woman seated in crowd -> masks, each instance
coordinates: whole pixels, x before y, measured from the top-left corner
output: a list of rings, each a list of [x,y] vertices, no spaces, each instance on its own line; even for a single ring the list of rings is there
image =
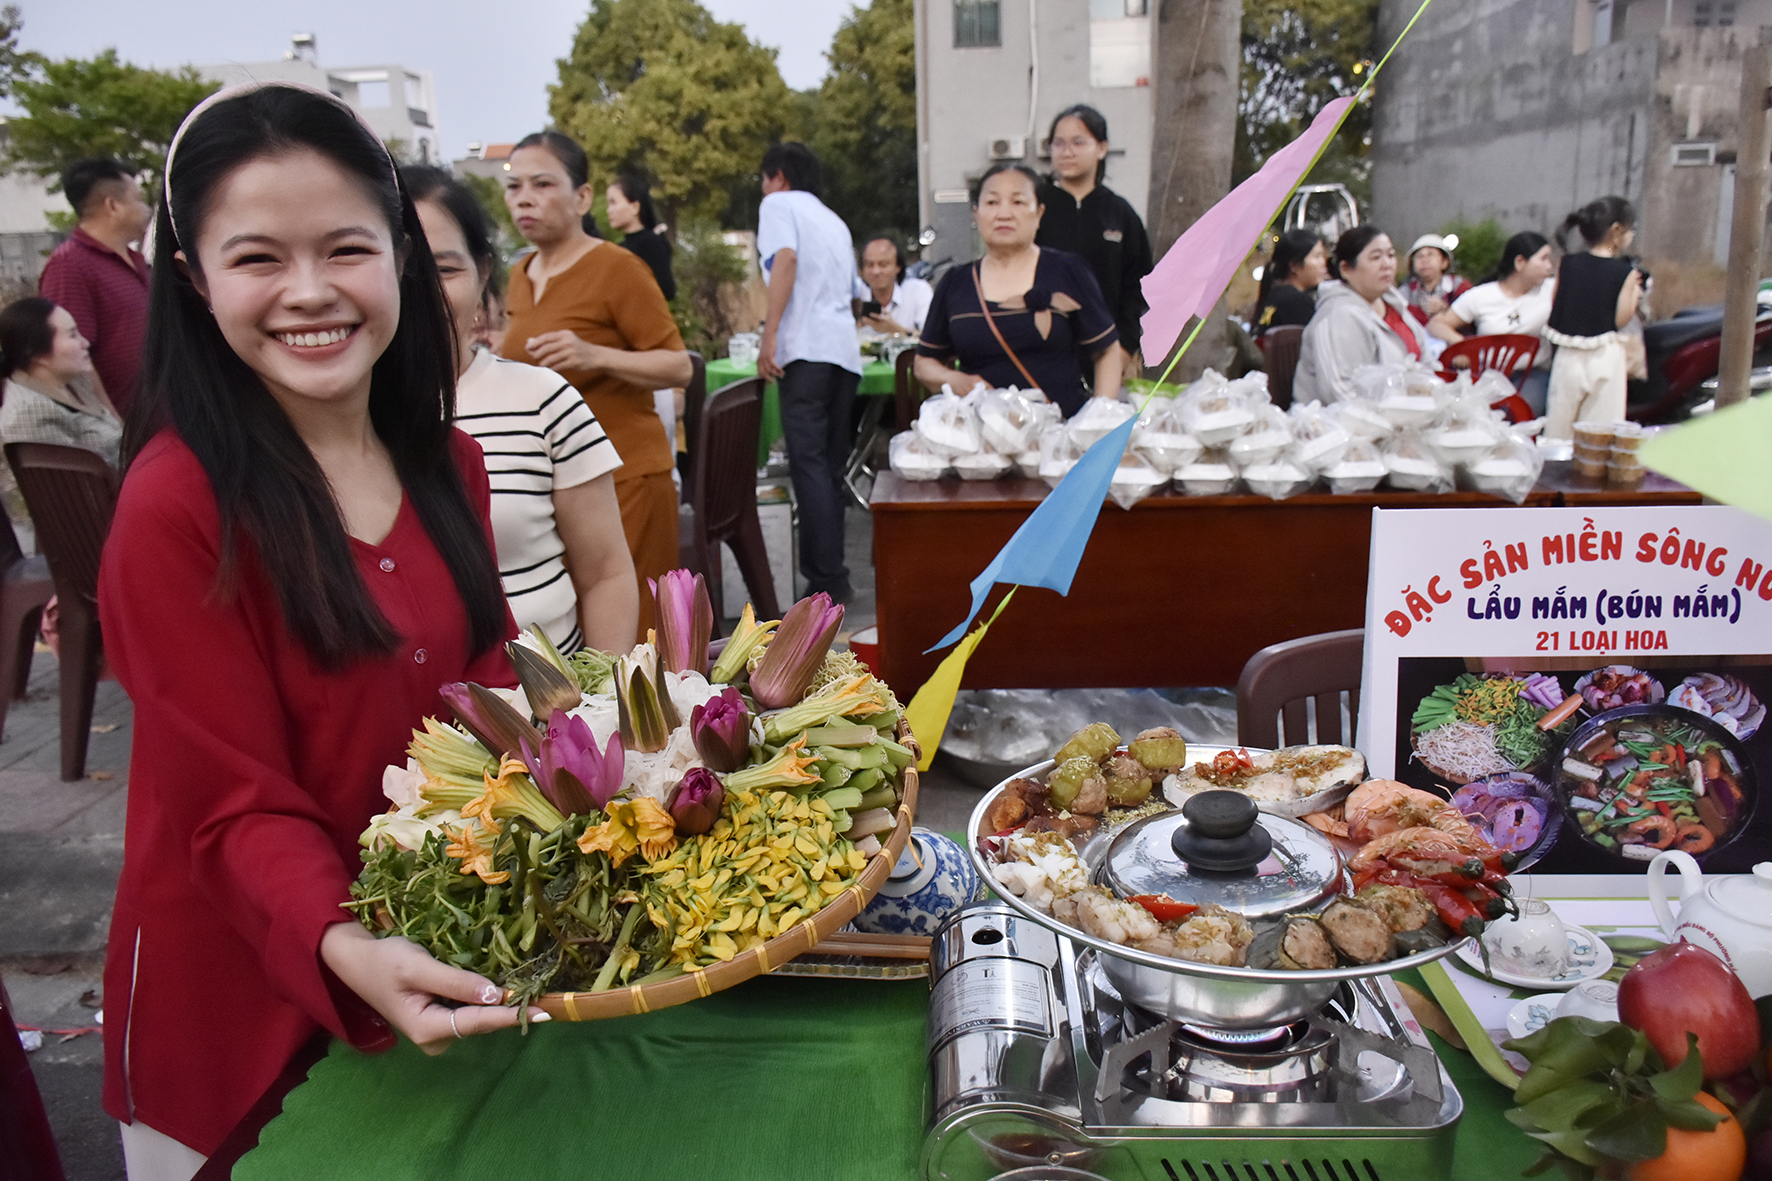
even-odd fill
[[[505,173],[505,201],[519,232],[537,249],[511,271],[507,293],[509,325],[501,353],[504,358],[551,368],[572,383],[589,405],[622,458],[614,484],[636,574],[640,640],[653,625],[653,601],[643,583],[679,566],[679,522],[672,431],[662,423],[655,391],[688,385],[693,369],[659,285],[647,263],[631,252],[586,234],[583,223],[592,201],[586,154],[574,140],[556,131],[543,131],[518,141]]]
[[[1473,327],[1477,336],[1528,335],[1542,339],[1530,374],[1514,374],[1523,396],[1535,413],[1543,413],[1553,348],[1541,338],[1551,310],[1555,261],[1553,247],[1543,235],[1528,231],[1514,235],[1506,243],[1495,279],[1471,288],[1428,321],[1428,333],[1448,343],[1459,343]],[[1453,366],[1463,368],[1469,363],[1458,357]]]
[[[1390,238],[1372,225],[1361,225],[1344,232],[1337,242],[1330,260],[1339,280],[1326,281],[1319,289],[1317,311],[1306,328],[1294,382],[1294,402],[1317,400],[1327,404],[1354,394],[1353,374],[1363,365],[1421,359],[1430,348],[1428,339],[1395,288],[1396,258]]]
[[[19,299],[0,312],[0,379],[4,379],[4,402],[0,406],[0,440],[7,442],[41,442],[81,448],[99,454],[114,468],[118,466],[123,426],[98,384],[89,347],[71,314],[48,299],[34,296]]]
[[[491,223],[467,186],[436,167],[404,169],[402,180],[415,203],[453,315],[457,356],[457,426],[481,442],[491,483],[494,539],[505,596],[519,625],[539,627],[564,655],[586,646],[619,653],[630,646],[637,627],[639,596],[611,475],[622,462],[597,419],[570,383],[550,370],[502,359],[474,347],[474,331],[484,316],[484,295],[495,260]]]
[[[1084,352],[1093,358],[1093,396],[1118,399],[1123,366],[1113,317],[1086,262],[1076,255],[1036,246],[1035,238],[1042,214],[1038,175],[1022,164],[998,164],[987,171],[973,194],[974,221],[987,249],[982,260],[948,271],[937,286],[921,337],[915,368],[917,379],[934,392],[945,384],[962,394],[976,386],[1038,388],[1068,416],[1074,415],[1090,396],[1078,357]]]
[[[1328,274],[1326,246],[1314,230],[1292,229],[1280,235],[1261,277],[1260,290],[1253,322],[1258,336],[1271,328],[1285,326],[1303,326],[1309,323],[1316,308],[1316,291]]]
[[[1453,273],[1453,260],[1446,239],[1436,234],[1424,234],[1417,239],[1410,251],[1409,264],[1410,277],[1401,294],[1417,321],[1423,324],[1450,306],[1453,301],[1470,289],[1471,283]]]

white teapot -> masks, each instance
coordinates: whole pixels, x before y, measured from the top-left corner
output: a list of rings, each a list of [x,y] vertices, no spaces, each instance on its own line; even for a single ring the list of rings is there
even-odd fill
[[[1751,874],[1721,875],[1705,885],[1700,867],[1692,856],[1677,849],[1659,853],[1649,864],[1647,885],[1650,901],[1664,933],[1673,941],[1683,940],[1716,954],[1743,981],[1752,997],[1772,995],[1772,862],[1757,863]],[[1678,870],[1681,881],[1677,919],[1668,906],[1666,865],[1670,863]]]

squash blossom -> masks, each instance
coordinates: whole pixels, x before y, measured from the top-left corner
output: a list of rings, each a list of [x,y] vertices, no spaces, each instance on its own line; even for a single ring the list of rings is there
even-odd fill
[[[746,671],[750,657],[768,640],[781,621],[756,622],[753,605],[746,603],[738,624],[709,675],[709,681],[717,684],[734,682],[740,674]]]
[[[773,789],[794,789],[823,784],[822,777],[811,769],[818,757],[805,751],[805,735],[801,734],[785,747],[770,761],[726,775],[724,780],[727,791],[765,791]]]
[[[668,855],[676,846],[675,826],[671,816],[654,800],[644,797],[615,803],[607,813],[607,819],[600,825],[587,829],[576,843],[582,853],[604,851],[610,858],[612,865],[619,866],[638,851],[649,862]]]
[[[477,874],[486,885],[497,885],[508,881],[510,874],[505,871],[493,871],[492,859],[500,827],[488,816],[477,823],[471,822],[458,827],[446,826],[445,831],[452,838],[444,851],[446,855],[462,861],[462,874]],[[482,843],[482,836],[491,838],[487,843]]]
[[[565,818],[540,792],[529,776],[526,764],[517,758],[505,758],[501,764],[497,778],[485,773],[485,792],[460,808],[464,818],[478,817],[488,822],[520,815],[530,820],[543,832],[551,832],[565,823]]]

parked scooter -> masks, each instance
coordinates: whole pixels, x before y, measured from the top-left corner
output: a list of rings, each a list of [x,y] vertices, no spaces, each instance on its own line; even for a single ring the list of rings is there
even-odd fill
[[[1678,422],[1688,418],[1699,405],[1714,396],[1714,382],[1708,391],[1705,384],[1719,372],[1723,304],[1687,308],[1667,319],[1645,326],[1644,331],[1648,381],[1632,381],[1629,396],[1629,418],[1647,424]],[[1756,368],[1772,363],[1772,290],[1762,288],[1759,296],[1754,345],[1754,364]]]

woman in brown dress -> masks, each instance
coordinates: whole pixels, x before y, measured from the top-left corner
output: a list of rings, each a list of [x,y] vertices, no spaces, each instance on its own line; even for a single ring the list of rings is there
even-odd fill
[[[581,222],[593,199],[584,151],[566,135],[550,131],[524,137],[511,154],[504,198],[518,230],[537,249],[512,268],[507,295],[509,322],[501,353],[504,357],[553,369],[575,385],[602,425],[623,460],[614,477],[625,533],[639,582],[639,639],[655,624],[647,581],[679,565],[678,497],[672,479],[673,443],[655,408],[653,390],[687,385],[693,370],[674,321],[647,264],[631,252],[586,234]]]

